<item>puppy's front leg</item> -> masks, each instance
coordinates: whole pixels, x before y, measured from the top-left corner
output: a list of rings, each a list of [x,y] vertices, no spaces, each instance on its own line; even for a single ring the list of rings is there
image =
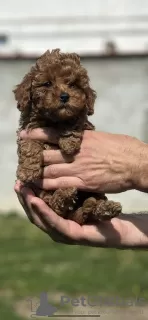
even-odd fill
[[[60,137],[59,142],[59,146],[62,151],[68,155],[73,155],[79,151],[80,149],[81,144],[82,140],[83,132],[79,132],[74,131],[70,132],[66,132]]]
[[[36,141],[29,141],[19,140],[18,143],[18,165],[16,174],[17,178],[18,179],[23,182],[33,182],[33,181],[42,177],[42,172],[43,156],[43,152],[44,144]]]

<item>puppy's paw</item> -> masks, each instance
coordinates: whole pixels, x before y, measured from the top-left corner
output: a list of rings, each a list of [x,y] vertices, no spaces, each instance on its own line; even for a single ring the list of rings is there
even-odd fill
[[[95,218],[95,220],[103,221],[112,219],[113,218],[119,216],[122,211],[122,207],[120,203],[118,202],[111,201],[107,200],[107,201],[102,200],[98,200],[97,202],[96,209],[93,213],[93,218]]]
[[[88,214],[85,212],[84,212],[82,207],[78,208],[75,212],[69,213],[67,219],[72,220],[79,224],[80,225],[85,225],[83,224],[87,223],[88,218]]]
[[[59,215],[66,218],[69,212],[70,213],[74,211],[74,210],[77,199],[77,189],[75,188],[68,188],[66,189],[59,189],[55,191],[52,197],[51,204],[52,209]]]
[[[60,138],[59,143],[59,145],[60,149],[68,155],[73,155],[79,151],[80,149],[81,142],[80,138],[78,138],[71,136],[73,137],[64,137]]]

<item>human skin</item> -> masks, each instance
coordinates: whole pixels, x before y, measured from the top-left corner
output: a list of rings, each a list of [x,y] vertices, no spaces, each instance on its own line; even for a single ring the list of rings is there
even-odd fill
[[[44,179],[37,184],[46,189],[61,187],[67,187],[74,186],[80,189],[87,190],[93,190],[97,192],[116,193],[132,189],[136,189],[144,192],[148,192],[148,145],[135,138],[123,135],[115,135],[107,133],[85,131],[80,152],[74,159],[67,159],[58,151],[44,151],[44,163],[46,166],[44,170]],[[103,247],[122,248],[148,248],[148,214],[121,214],[120,217],[111,219],[111,221],[102,222],[97,225],[87,225],[81,226],[73,221],[63,219],[54,212],[40,199],[36,197],[30,189],[23,187],[19,181],[16,182],[15,189],[19,200],[31,222],[48,234],[54,241],[62,243]],[[21,134],[22,139],[32,139],[53,142],[57,144],[58,134],[50,129],[44,130],[40,129],[36,129],[29,133],[23,132]]]
[[[44,189],[55,189],[60,188],[75,187],[79,189],[108,193],[117,193],[132,189],[134,189],[145,192],[148,192],[148,144],[145,143],[135,138],[125,135],[91,131],[85,131],[80,151],[73,159],[69,157],[66,158],[59,150],[44,150],[44,165],[46,165],[43,175],[43,180],[38,181],[38,185]],[[36,129],[29,133],[25,131],[21,131],[21,138],[26,139],[30,138],[32,139],[44,141],[50,141],[50,143],[58,143],[58,132],[50,129]]]

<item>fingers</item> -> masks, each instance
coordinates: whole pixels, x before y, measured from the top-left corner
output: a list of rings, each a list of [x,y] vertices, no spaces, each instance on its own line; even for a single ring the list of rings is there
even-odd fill
[[[73,161],[73,158],[69,156],[64,156],[66,155],[62,154],[60,150],[44,150],[43,153],[43,157],[44,165],[58,164],[62,163],[71,162]]]
[[[31,218],[31,222],[36,225],[36,226],[42,230],[47,233],[48,231],[48,229],[34,210],[33,205],[32,207],[32,202],[36,197],[32,195],[32,192],[27,188],[23,188],[22,191],[22,196],[24,200],[25,198],[26,205],[28,209],[29,213],[29,215]]]
[[[30,221],[43,231],[46,232],[48,231],[46,227],[42,222],[41,220],[35,212],[34,212],[32,207],[31,204],[32,199],[35,198],[34,194],[31,189],[23,187],[19,181],[17,181],[15,185],[14,189],[17,195],[19,201],[28,217]]]
[[[31,222],[50,236],[54,241],[63,243],[68,244],[78,244],[83,235],[81,226],[72,221],[66,220],[62,218],[59,216],[44,203],[41,199],[34,196],[34,194],[31,189],[23,187],[21,185],[18,180],[14,188],[16,193],[17,193],[19,199],[21,199],[20,203],[24,206],[23,207]]]
[[[20,181],[17,181],[15,185],[14,189],[17,195],[17,197],[20,203],[27,215],[30,221],[31,219],[31,218],[29,214],[29,211],[26,204],[25,199],[24,200],[21,194],[21,190],[23,185],[22,184]]]
[[[86,187],[84,183],[80,178],[74,177],[59,177],[61,178],[51,179],[44,179],[36,181],[35,184],[40,188],[46,190],[54,190],[60,188],[64,188],[75,187],[81,190],[86,190]]]
[[[65,237],[70,240],[74,240],[78,241],[81,240],[82,236],[82,227],[73,221],[68,220],[64,219],[56,214],[53,210],[48,207],[41,199],[35,197],[35,198],[32,199],[32,204],[36,211],[40,217],[48,226],[50,228],[54,231],[55,231],[59,234],[61,234],[65,239]]]
[[[56,178],[69,176],[73,176],[75,175],[74,166],[71,164],[58,164],[54,165],[51,165],[44,167],[43,172],[43,178],[55,179]]]
[[[39,128],[28,131],[24,130],[23,129],[20,133],[20,137],[25,140],[29,139],[42,141],[45,142],[49,142],[55,144],[57,144],[59,139],[59,136],[57,130],[55,130],[52,128]]]

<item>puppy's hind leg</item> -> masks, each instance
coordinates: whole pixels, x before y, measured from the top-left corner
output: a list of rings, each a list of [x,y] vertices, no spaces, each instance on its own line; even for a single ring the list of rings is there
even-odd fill
[[[111,219],[120,215],[121,212],[122,214],[122,208],[121,203],[108,200],[97,200],[97,204],[96,209],[93,214],[93,219],[101,221],[111,220]]]
[[[106,200],[108,199],[104,196],[105,197],[101,196],[99,200],[94,197],[90,197],[84,201],[81,207],[79,208],[73,213],[68,216],[68,218],[76,222],[81,225],[85,224],[90,223],[94,224],[103,221],[110,220],[114,217],[118,216],[121,213],[122,209],[121,204],[117,202]]]
[[[119,215],[122,211],[122,207],[120,203],[118,202],[111,201],[106,198],[107,199],[96,199],[93,197],[91,197],[84,201],[83,206],[83,213],[87,214],[87,221],[91,223],[93,223],[103,221],[110,220],[115,217],[119,216]]]

